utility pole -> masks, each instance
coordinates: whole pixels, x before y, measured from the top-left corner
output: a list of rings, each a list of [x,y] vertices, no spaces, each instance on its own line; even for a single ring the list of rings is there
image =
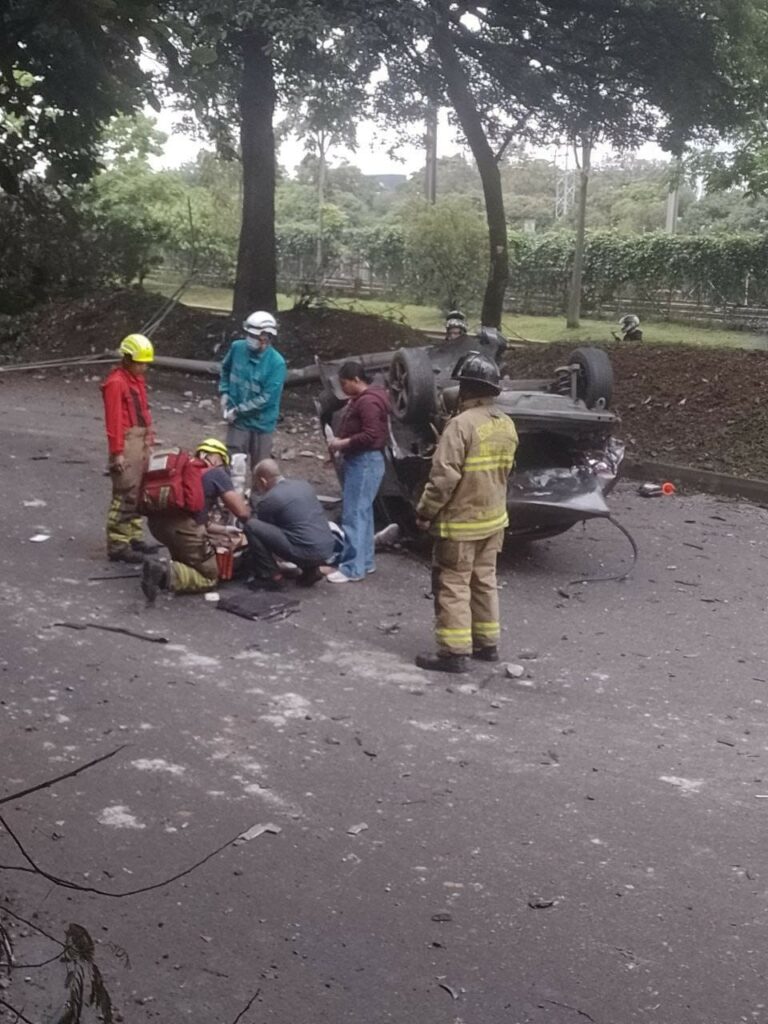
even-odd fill
[[[676,160],[676,167],[674,177],[670,184],[667,197],[666,206],[665,232],[668,234],[675,234],[677,229],[677,223],[679,203],[679,186],[682,167],[682,159],[679,155]]]
[[[555,219],[565,219],[575,203],[575,179],[574,172],[569,167],[569,151],[566,147],[564,162],[564,166],[561,172],[556,152],[555,157],[556,181],[555,209]]]
[[[430,101],[425,120],[426,124],[425,137],[426,161],[425,188],[425,197],[428,203],[432,204],[436,203],[437,179],[437,133],[438,111],[438,105]]]
[[[317,141],[318,162],[317,191],[318,204],[317,213],[317,228],[315,266],[315,272],[318,283],[322,275],[324,252],[324,215],[327,147],[326,134],[322,129],[318,132]]]

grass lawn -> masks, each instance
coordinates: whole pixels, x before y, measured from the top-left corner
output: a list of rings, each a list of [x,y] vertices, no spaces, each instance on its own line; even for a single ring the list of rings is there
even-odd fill
[[[511,341],[517,338],[543,342],[559,341],[576,343],[590,341],[610,341],[613,324],[609,321],[582,319],[580,328],[571,330],[566,328],[564,318],[504,314],[502,331]],[[643,321],[645,340],[649,343],[757,349],[768,349],[768,336],[740,331],[714,329],[661,322]],[[326,302],[332,307],[379,315],[403,322],[416,329],[442,330],[443,319],[438,308],[399,303],[391,301],[368,299],[334,298]],[[186,290],[181,300],[185,305],[231,310],[232,292],[228,289],[193,285]],[[179,284],[171,279],[158,278],[146,280],[146,288],[170,295]],[[290,309],[293,304],[293,296],[278,295],[278,309]]]

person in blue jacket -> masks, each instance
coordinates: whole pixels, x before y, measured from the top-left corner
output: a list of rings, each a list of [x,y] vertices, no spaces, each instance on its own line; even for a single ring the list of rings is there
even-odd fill
[[[286,373],[286,360],[272,347],[277,335],[277,322],[269,312],[258,311],[251,314],[244,323],[245,338],[233,341],[221,367],[219,388],[222,416],[229,425],[226,442],[231,453],[242,452],[249,454],[251,467],[272,455],[272,445]]]

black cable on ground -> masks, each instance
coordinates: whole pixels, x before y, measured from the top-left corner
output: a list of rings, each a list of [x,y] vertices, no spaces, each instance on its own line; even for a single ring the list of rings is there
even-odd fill
[[[639,550],[636,542],[628,529],[611,516],[607,516],[607,520],[613,525],[628,539],[631,545],[633,557],[630,565],[624,572],[620,574],[582,578],[570,581],[565,586],[570,586],[586,583],[614,581],[619,582],[625,580],[636,566],[639,556]]]

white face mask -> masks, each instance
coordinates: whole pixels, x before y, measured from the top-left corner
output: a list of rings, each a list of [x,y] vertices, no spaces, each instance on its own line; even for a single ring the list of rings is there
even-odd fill
[[[258,351],[260,348],[260,341],[258,337],[247,335],[246,337],[247,345],[248,349],[252,351]]]

